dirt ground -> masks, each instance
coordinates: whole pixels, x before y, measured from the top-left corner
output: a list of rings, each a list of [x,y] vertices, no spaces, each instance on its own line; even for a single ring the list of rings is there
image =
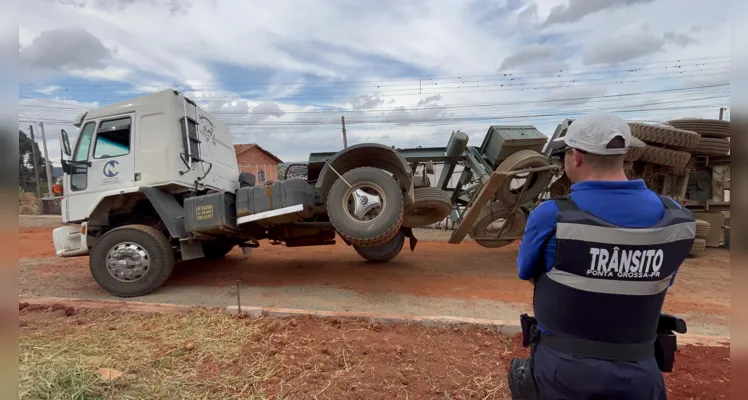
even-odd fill
[[[53,393],[60,398],[76,393],[81,398],[145,398],[366,399],[507,399],[506,374],[508,363],[515,356],[525,357],[528,352],[519,345],[519,337],[508,338],[486,329],[457,328],[449,329],[430,329],[414,325],[382,325],[360,320],[301,318],[288,319],[266,318],[235,318],[219,312],[197,311],[184,314],[160,314],[150,315],[67,309],[25,307],[19,311],[20,357],[20,398],[46,398]],[[682,346],[677,353],[675,372],[665,375],[670,399],[727,399],[730,388],[729,342],[715,347]]]
[[[518,250],[517,243],[498,249],[486,249],[469,241],[455,246],[444,242],[449,234],[438,230],[422,229],[416,235],[422,238],[413,254],[407,248],[392,262],[385,264],[368,264],[340,240],[335,246],[288,248],[264,242],[247,258],[236,248],[224,260],[210,262],[202,260],[179,263],[164,287],[149,295],[136,299],[140,301],[192,305],[224,306],[236,303],[236,283],[240,284],[242,303],[246,305],[338,311],[379,312],[421,315],[440,315],[494,319],[517,320],[519,313],[531,311],[532,285],[517,279],[515,262]],[[19,232],[19,251],[21,274],[20,295],[28,295],[104,299],[113,298],[100,289],[90,275],[87,257],[71,258],[55,258],[50,226],[58,222],[54,218],[44,217],[22,222]],[[687,318],[690,334],[729,336],[729,310],[730,253],[723,249],[709,249],[705,257],[687,259],[668,294],[665,310]]]

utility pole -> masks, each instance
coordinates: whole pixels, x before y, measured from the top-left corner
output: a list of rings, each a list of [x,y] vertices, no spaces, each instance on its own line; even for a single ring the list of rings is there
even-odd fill
[[[47,195],[52,197],[52,179],[50,163],[49,159],[45,133],[43,122],[40,122],[41,134],[42,134],[43,148],[45,160],[45,164],[48,190]]]
[[[347,148],[347,138],[345,125],[345,121],[344,116],[341,116],[342,127],[343,139],[344,144],[344,148]]]
[[[719,114],[719,120],[723,120],[724,111],[727,109],[724,107],[720,107]]]
[[[38,158],[36,150],[36,145],[33,128],[33,125],[29,125],[29,130],[32,143],[32,152],[33,168],[35,176],[37,198],[41,198],[40,180],[39,176],[38,165]]]

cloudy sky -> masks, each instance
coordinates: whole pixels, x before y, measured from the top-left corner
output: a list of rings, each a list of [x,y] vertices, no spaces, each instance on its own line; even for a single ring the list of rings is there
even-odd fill
[[[19,55],[22,77],[20,93],[20,127],[26,131],[30,121],[43,122],[49,139],[50,159],[59,160],[59,129],[76,132],[69,122],[84,110],[168,88],[182,91],[230,125],[236,143],[258,143],[286,161],[302,161],[313,151],[335,151],[342,148],[340,117],[345,116],[349,143],[376,142],[399,147],[444,146],[452,130],[467,132],[473,145],[479,145],[489,125],[533,125],[549,136],[560,121],[594,109],[617,111],[624,119],[655,122],[687,116],[716,118],[720,106],[729,106],[730,46],[728,0],[512,0],[248,1],[236,0],[25,0],[20,10]]]

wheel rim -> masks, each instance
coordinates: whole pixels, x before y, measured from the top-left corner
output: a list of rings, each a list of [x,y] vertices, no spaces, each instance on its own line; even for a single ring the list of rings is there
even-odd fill
[[[368,182],[361,182],[350,186],[343,197],[343,208],[348,216],[352,219],[358,222],[370,222],[375,220],[382,215],[382,211],[386,206],[386,197],[383,195],[384,191],[378,185]]]
[[[129,242],[123,242],[112,247],[107,254],[106,261],[107,272],[115,279],[121,282],[131,283],[143,279],[147,274],[150,267],[150,258],[148,252],[141,246],[135,243]]]

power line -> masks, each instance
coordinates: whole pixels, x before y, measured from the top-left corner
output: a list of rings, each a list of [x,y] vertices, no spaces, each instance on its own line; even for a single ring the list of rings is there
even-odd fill
[[[714,61],[712,62],[637,68],[619,68],[607,70],[587,70],[581,73],[569,74],[567,70],[546,71],[535,76],[517,76],[525,73],[506,73],[491,75],[486,75],[487,79],[475,79],[482,76],[447,78],[412,79],[405,81],[410,83],[394,83],[399,81],[382,81],[368,84],[358,85],[337,81],[316,82],[308,81],[280,83],[258,83],[252,84],[236,83],[231,85],[225,84],[196,85],[186,84],[177,84],[168,86],[182,91],[201,92],[210,92],[225,87],[231,86],[231,90],[253,90],[275,88],[304,85],[305,89],[313,88],[317,90],[344,86],[348,89],[355,88],[409,87],[401,90],[411,90],[416,86],[424,86],[428,87],[443,85],[461,85],[473,83],[503,82],[501,81],[515,82],[531,80],[610,74],[638,73],[644,71],[666,69],[675,69],[679,71],[664,72],[660,74],[708,71],[721,68],[708,68],[694,69],[689,67],[711,66],[730,63],[730,61]],[[76,93],[106,92],[121,86],[117,85],[105,85],[78,86],[85,89],[75,89]],[[640,74],[640,76],[649,76],[658,74]],[[67,91],[73,85],[59,90]],[[198,89],[203,87],[212,87],[208,89]],[[151,92],[146,89],[143,93]]]
[[[334,81],[335,84],[398,82],[416,81],[420,80],[427,81],[453,79],[465,79],[504,76],[520,76],[530,74],[538,74],[577,71],[587,71],[601,69],[599,73],[618,72],[622,72],[632,67],[663,64],[674,63],[678,64],[698,61],[728,59],[723,61],[713,61],[713,63],[724,63],[729,62],[730,55],[718,56],[668,60],[638,63],[632,63],[606,67],[573,68],[546,70],[535,70],[516,72],[499,72],[491,74],[473,75],[463,75],[447,77],[418,77],[397,79],[381,80],[366,80]],[[224,84],[184,84],[174,83],[171,87],[220,87]],[[70,84],[65,87],[95,87],[99,88],[112,87],[119,87],[113,84]],[[245,83],[241,83],[246,86],[253,85],[263,85],[274,86],[273,84],[261,83]],[[696,63],[696,66],[707,65],[710,63]],[[651,67],[654,68],[667,68],[665,67]]]
[[[479,103],[435,106],[416,108],[382,108],[362,110],[354,110],[339,108],[328,110],[300,111],[284,111],[285,114],[325,114],[329,113],[338,114],[342,112],[349,113],[375,113],[391,111],[417,111],[439,109],[474,108],[491,107],[501,105],[512,105],[532,103],[537,104],[564,102],[579,100],[587,100],[613,98],[652,94],[672,93],[706,89],[717,89],[715,88],[729,89],[729,85],[724,84],[722,85],[710,85],[671,89],[643,91],[610,95],[590,96],[576,97],[560,99],[552,99],[532,101],[521,101],[490,103]],[[25,107],[59,110],[75,110],[75,108],[70,108],[38,105],[20,104],[20,106]],[[214,115],[248,115],[248,112],[225,112],[217,110],[209,112]],[[252,115],[274,115],[277,113],[269,112],[253,112]]]
[[[560,116],[560,117],[596,110],[588,108],[589,109],[566,110],[552,113],[530,114],[521,115],[513,114],[501,116],[478,116],[447,118],[439,118],[416,120],[384,121],[370,122],[350,122],[349,125],[359,125],[406,124],[417,124],[433,122],[449,122],[474,121],[503,120],[509,120],[540,117]],[[717,104],[703,104],[688,106],[679,106],[648,108],[628,109],[610,110],[611,112],[622,113],[688,109],[723,106],[724,102]],[[317,122],[310,123],[305,122],[303,123],[289,123],[282,125],[275,125],[279,127],[292,126],[306,127],[313,126],[322,126],[337,125],[337,123]],[[227,126],[238,127],[247,127],[264,128],[273,127],[273,124],[266,124],[228,123]],[[45,120],[41,122],[52,124],[70,124],[70,121],[50,120]],[[652,103],[639,105],[623,106],[623,108],[632,107],[644,107],[650,105],[657,105],[662,103]]]
[[[454,90],[454,88],[442,90],[422,91],[416,91],[412,93],[399,93],[395,94],[379,93],[375,96],[379,98],[413,96],[417,96],[458,93],[483,93],[505,91],[522,91],[545,90],[563,88],[584,87],[630,83],[658,81],[673,79],[698,78],[720,75],[727,75],[729,71],[720,73],[673,76],[669,77],[660,77],[652,79],[619,80],[617,77],[615,81],[607,82],[602,82],[587,84],[564,85],[558,86],[527,86],[518,88],[514,87],[501,87],[497,89],[466,90],[460,89]],[[361,94],[355,96],[341,97],[337,97],[336,94],[330,94],[323,96],[303,96],[299,95],[291,96],[280,96],[273,99],[277,101],[300,100],[333,100],[356,99],[360,98]],[[226,103],[232,101],[247,101],[239,95],[231,96],[207,97],[191,96],[192,99],[201,103]],[[132,99],[132,97],[118,96],[120,97],[110,97],[98,100],[97,102],[102,103],[117,101],[124,101]],[[21,97],[29,99],[37,99],[39,98]],[[556,82],[546,82],[549,83],[558,83]]]

